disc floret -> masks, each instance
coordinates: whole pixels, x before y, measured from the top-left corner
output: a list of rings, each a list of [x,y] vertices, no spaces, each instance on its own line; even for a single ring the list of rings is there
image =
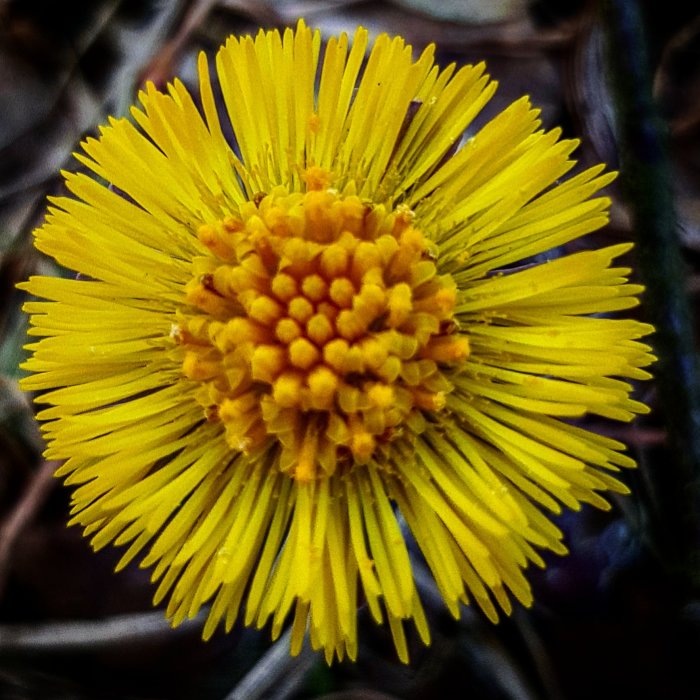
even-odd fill
[[[428,238],[415,225],[409,208],[367,204],[352,192],[330,189],[330,175],[316,168],[306,174],[307,191],[294,193],[280,186],[243,204],[235,215],[199,227],[198,238],[210,253],[193,261],[193,280],[187,287],[187,307],[179,321],[177,339],[184,350],[183,373],[202,384],[195,394],[208,419],[222,422],[230,447],[247,453],[275,438],[281,447],[280,468],[298,480],[306,481],[379,458],[406,426],[421,433],[424,411],[440,411],[452,386],[444,371],[468,357],[470,345],[453,320],[457,288],[449,275],[439,275]]]

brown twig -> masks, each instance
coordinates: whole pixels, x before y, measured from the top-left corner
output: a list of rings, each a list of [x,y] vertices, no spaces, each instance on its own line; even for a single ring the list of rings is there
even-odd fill
[[[192,33],[201,24],[215,4],[217,0],[195,0],[188,7],[176,32],[172,38],[164,44],[160,50],[147,65],[142,72],[139,79],[139,83],[153,82],[157,87],[162,88],[168,80],[172,78],[174,64]]]
[[[206,616],[206,612],[201,612],[193,619],[186,620],[174,631],[160,609],[152,612],[123,614],[96,620],[72,620],[33,624],[0,625],[0,651],[5,653],[22,654],[48,654],[104,651],[128,648],[139,642],[186,633],[201,627]]]
[[[632,446],[639,448],[663,446],[667,444],[668,434],[664,428],[641,427],[626,425],[618,425],[607,423],[588,423],[587,427],[591,432],[605,436],[622,442],[631,447]]]
[[[167,41],[144,69],[140,77],[140,84],[150,81],[161,89],[173,76],[176,61],[185,48],[192,35],[202,24],[212,9],[219,5],[226,9],[234,9],[252,12],[256,11],[266,23],[275,24],[281,23],[281,19],[271,4],[241,1],[235,2],[221,2],[221,0],[194,0],[190,4],[181,21],[177,30],[171,39]]]
[[[23,494],[0,527],[0,598],[8,575],[10,559],[13,549],[20,535],[42,507],[53,485],[53,475],[59,463],[52,461],[47,461],[36,471]]]
[[[226,697],[225,700],[256,700],[267,697],[282,700],[290,697],[301,685],[311,669],[318,660],[318,655],[313,652],[307,642],[304,644],[300,654],[295,657],[290,656],[289,649],[292,628],[288,628],[260,659],[249,672]]]

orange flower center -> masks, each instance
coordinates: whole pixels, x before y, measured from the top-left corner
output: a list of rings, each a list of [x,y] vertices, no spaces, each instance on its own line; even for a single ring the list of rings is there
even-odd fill
[[[369,463],[407,425],[415,432],[422,430],[423,412],[440,411],[452,386],[441,370],[466,358],[470,349],[466,337],[457,333],[453,315],[457,292],[450,275],[438,275],[427,238],[412,224],[412,211],[398,206],[394,211],[364,203],[358,196],[328,189],[329,175],[314,167],[306,173],[307,192],[290,194],[283,186],[242,205],[237,215],[199,227],[198,238],[211,254],[194,260],[194,277],[187,289],[187,305],[179,321],[177,339],[184,348],[183,373],[202,384],[196,395],[209,420],[221,421],[231,448],[248,452],[275,438],[281,448],[279,467],[300,481],[332,474],[338,467]]]

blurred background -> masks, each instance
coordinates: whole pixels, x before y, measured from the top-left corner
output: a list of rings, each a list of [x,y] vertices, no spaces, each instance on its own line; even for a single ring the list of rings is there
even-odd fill
[[[562,700],[603,697],[684,699],[700,697],[697,659],[700,652],[700,547],[697,492],[700,458],[700,412],[692,315],[700,290],[700,14],[695,3],[623,0],[601,2],[544,0],[278,0],[24,0],[0,0],[0,696],[1,700],[67,699],[275,699],[376,700],[468,697],[474,700]],[[27,328],[15,284],[31,274],[62,274],[32,248],[30,231],[42,222],[47,195],[61,193],[60,168],[78,168],[70,153],[110,115],[124,116],[146,79],[162,87],[177,75],[196,93],[196,55],[201,49],[213,54],[228,35],[294,25],[300,16],[327,36],[364,25],[373,33],[401,33],[418,50],[435,41],[440,64],[483,61],[500,86],[486,117],[526,93],[542,111],[543,124],[582,140],[577,156],[583,167],[602,161],[623,173],[611,190],[615,199],[609,228],[575,245],[636,240],[638,277],[648,287],[637,316],[658,326],[653,342],[660,357],[655,380],[640,387],[636,395],[652,407],[652,414],[628,426],[589,421],[589,427],[625,441],[641,468],[624,476],[633,492],[604,513],[586,508],[558,519],[572,554],[565,558],[549,557],[546,571],[530,570],[536,604],[493,627],[477,610],[466,608],[460,621],[452,620],[420,564],[416,570],[434,638],[429,649],[412,637],[410,666],[398,663],[389,634],[360,611],[360,650],[357,662],[328,665],[308,650],[292,661],[284,644],[270,645],[268,629],[259,632],[239,626],[203,644],[197,619],[172,632],[160,611],[151,609],[148,573],[132,566],[114,575],[118,553],[110,548],[95,555],[76,529],[66,529],[69,493],[51,478],[56,465],[41,461],[42,444],[30,399],[17,388]]]

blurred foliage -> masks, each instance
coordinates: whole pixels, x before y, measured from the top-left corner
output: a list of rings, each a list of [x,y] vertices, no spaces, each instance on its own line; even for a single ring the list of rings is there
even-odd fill
[[[66,529],[68,495],[53,485],[29,401],[16,387],[26,329],[15,284],[33,273],[62,273],[31,248],[31,230],[41,222],[47,195],[61,192],[59,169],[79,167],[69,154],[110,115],[124,115],[146,78],[161,86],[177,74],[194,90],[198,50],[214,51],[228,34],[293,24],[301,15],[327,35],[363,24],[373,32],[400,33],[418,48],[435,41],[440,63],[484,61],[501,86],[484,119],[526,92],[540,108],[545,126],[561,125],[567,135],[583,139],[578,154],[583,167],[602,160],[618,168],[620,140],[597,2],[544,0],[467,0],[463,2],[322,0],[66,0],[0,1],[0,664],[0,697],[15,700],[53,699],[320,698],[327,700],[373,700],[469,697],[478,700],[567,700],[600,695],[641,698],[694,698],[700,686],[694,661],[700,649],[700,599],[669,567],[654,531],[663,526],[688,549],[699,550],[696,538],[657,496],[655,479],[662,469],[682,492],[693,475],[676,474],[656,384],[642,397],[656,412],[626,429],[601,423],[594,428],[628,442],[641,468],[629,477],[634,495],[620,500],[609,514],[586,509],[560,517],[572,555],[549,558],[547,570],[531,572],[536,604],[494,627],[471,608],[456,622],[445,611],[416,555],[417,569],[434,639],[427,650],[413,639],[411,666],[398,664],[387,630],[375,627],[362,610],[359,661],[328,666],[306,650],[297,661],[268,641],[268,633],[237,628],[202,644],[196,621],[173,632],[151,606],[148,573],[134,567],[112,574],[118,555],[110,550],[93,554],[76,529]],[[694,310],[700,288],[700,18],[692,3],[645,1],[642,5],[654,93],[667,124],[675,227],[682,241],[683,293]],[[612,223],[598,238],[634,240],[633,205],[616,186]]]

